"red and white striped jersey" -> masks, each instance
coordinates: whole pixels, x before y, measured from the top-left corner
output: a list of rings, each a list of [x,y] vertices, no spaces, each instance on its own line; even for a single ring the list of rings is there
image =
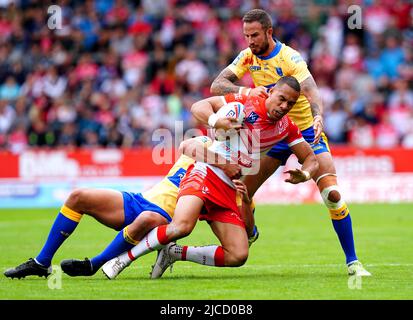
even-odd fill
[[[210,149],[220,154],[229,160],[236,160],[241,167],[243,175],[250,174],[256,174],[259,169],[259,160],[262,154],[264,154],[278,142],[283,141],[287,143],[290,147],[294,145],[305,141],[302,136],[301,132],[297,126],[287,115],[278,121],[273,120],[268,117],[264,98],[256,97],[248,97],[244,95],[236,94],[229,94],[224,97],[225,103],[234,102],[241,102],[245,107],[245,116],[242,128],[237,137],[233,137],[229,140],[225,141],[214,141]],[[201,167],[208,166],[212,170],[223,180],[228,184],[232,185],[232,181],[227,177],[221,169],[207,164],[199,164],[195,166],[202,170]]]
[[[241,102],[245,107],[245,116],[243,126],[244,129],[248,129],[250,133],[248,141],[248,150],[259,150],[260,153],[268,150],[278,142],[283,140],[290,146],[303,141],[304,140],[299,129],[293,121],[286,115],[281,120],[277,121],[270,119],[267,114],[267,110],[265,106],[265,99],[258,97],[250,97],[239,94],[229,94],[224,97],[226,103],[233,102]]]

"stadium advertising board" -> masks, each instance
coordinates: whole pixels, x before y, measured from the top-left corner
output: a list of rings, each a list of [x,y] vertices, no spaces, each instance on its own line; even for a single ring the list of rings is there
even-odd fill
[[[5,152],[0,153],[1,164],[0,169],[0,207],[14,207],[17,199],[20,206],[58,206],[74,188],[85,186],[103,187],[140,192],[157,182],[168,170],[173,160],[173,152],[164,158],[166,163],[157,164],[152,161],[152,149],[134,150],[98,149],[94,150],[64,151],[27,151],[18,155]],[[345,147],[332,149],[342,190],[349,202],[413,202],[413,150],[405,149],[370,149],[362,150]],[[281,168],[260,188],[256,195],[257,203],[301,203],[322,202],[314,183],[310,182],[299,185],[284,184],[283,168]],[[292,168],[297,166],[297,160],[292,156],[286,166]]]

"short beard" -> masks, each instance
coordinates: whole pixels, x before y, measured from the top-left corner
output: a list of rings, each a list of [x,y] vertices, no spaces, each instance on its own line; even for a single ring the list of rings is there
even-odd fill
[[[267,52],[267,51],[269,47],[269,41],[267,40],[263,45],[261,49],[257,52],[253,54],[257,55],[262,55]]]

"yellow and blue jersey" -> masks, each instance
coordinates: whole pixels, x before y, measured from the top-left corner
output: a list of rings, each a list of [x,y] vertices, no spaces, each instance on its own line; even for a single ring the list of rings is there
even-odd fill
[[[183,177],[184,177],[189,166],[194,163],[193,159],[182,154],[180,157],[164,178],[158,183],[150,189],[142,193],[142,195],[145,199],[161,208],[167,213],[170,218],[172,218],[175,210],[177,197],[178,193],[179,185]]]
[[[270,89],[282,76],[294,76],[300,83],[310,76],[311,76],[306,63],[298,52],[290,47],[276,40],[276,46],[268,56],[258,56],[253,54],[250,48],[241,51],[231,64],[227,67],[240,79],[246,72],[250,72],[252,78],[255,86],[264,86]],[[309,102],[305,96],[301,94],[295,105],[288,114],[291,119],[297,124],[301,131],[305,130],[313,125],[313,119]]]
[[[159,213],[163,216],[170,222],[172,219],[176,205],[179,187],[181,180],[184,177],[189,166],[195,162],[193,159],[185,155],[181,155],[163,179],[151,188],[142,193],[123,192],[124,202],[125,220],[124,227],[134,221],[139,214],[144,211],[151,211]],[[202,136],[194,138],[208,146],[213,143],[210,138],[205,136]]]

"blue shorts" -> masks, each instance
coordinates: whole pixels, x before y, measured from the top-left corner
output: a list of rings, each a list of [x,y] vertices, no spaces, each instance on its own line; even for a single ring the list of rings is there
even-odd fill
[[[314,138],[314,131],[313,127],[309,127],[309,128],[302,131],[303,138],[309,143],[313,150],[314,154],[319,154],[325,152],[330,152],[328,144],[328,140],[324,133],[322,133],[320,139],[319,143],[315,145],[313,144]],[[272,147],[267,153],[267,155],[273,158],[277,159],[281,161],[281,165],[285,165],[292,152],[287,143],[282,141]]]
[[[147,200],[139,193],[127,192],[123,191],[124,207],[124,212],[125,218],[123,226],[120,228],[122,229],[131,223],[144,211],[151,211],[159,213],[160,215],[164,217],[171,223],[172,220],[168,213],[164,210],[158,206]]]

